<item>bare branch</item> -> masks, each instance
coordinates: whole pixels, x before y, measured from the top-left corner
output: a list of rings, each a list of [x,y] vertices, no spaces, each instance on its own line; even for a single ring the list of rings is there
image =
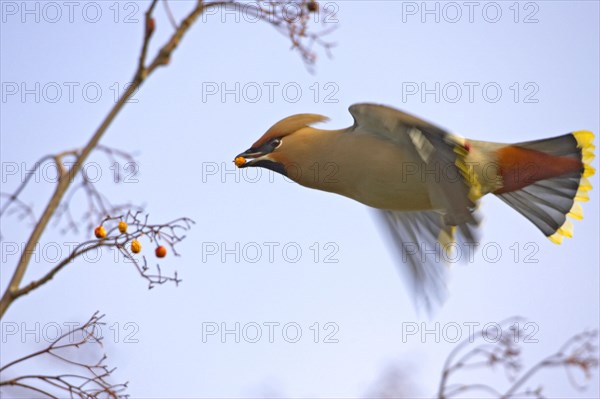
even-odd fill
[[[14,205],[11,210],[12,211],[7,212],[7,216],[16,213],[19,220],[29,218],[32,224],[35,225],[36,219],[35,214],[32,207],[21,200],[13,194],[1,192],[0,196],[8,198],[8,202]],[[0,241],[3,237],[0,232]],[[8,205],[6,208],[8,209]]]
[[[0,209],[0,219],[4,216],[7,210],[14,204],[20,209],[21,213],[20,218],[29,217],[35,225],[36,220],[37,220],[33,211],[32,207],[24,203],[19,197],[39,168],[48,161],[55,158],[51,154],[43,157],[35,163],[34,169],[28,172],[25,177],[14,192],[11,194],[3,192],[0,195],[9,199],[7,200]],[[0,233],[0,240],[2,237]]]
[[[518,379],[501,398],[509,398],[517,396],[517,391],[538,372],[545,368],[558,367],[564,367],[571,385],[578,390],[583,390],[586,386],[577,383],[571,373],[578,370],[583,373],[586,379],[590,380],[592,369],[598,368],[598,349],[596,342],[598,334],[597,330],[589,332],[584,332],[576,335],[569,339],[558,352],[547,357],[533,366]]]
[[[233,0],[207,2],[205,5],[205,9],[233,6],[236,11],[270,24],[280,33],[289,39],[292,45],[292,49],[298,51],[307,68],[311,71],[316,61],[317,57],[314,47],[316,45],[320,46],[325,50],[327,55],[331,57],[331,49],[335,44],[322,39],[335,30],[337,26],[332,26],[316,32],[311,31],[310,23],[313,15],[317,15],[319,20],[325,23],[327,17],[334,17],[330,15],[325,15],[318,2],[313,0],[289,1],[250,2],[246,3]]]
[[[107,366],[104,362],[107,358],[104,353],[96,362],[86,363],[70,359],[67,355],[70,350],[79,350],[90,345],[102,348],[102,338],[99,333],[105,324],[102,320],[104,316],[95,312],[87,322],[80,326],[63,334],[45,348],[12,361],[0,368],[1,373],[18,364],[42,357],[50,357],[58,360],[59,364],[71,367],[76,372],[53,375],[36,374],[24,375],[6,380],[0,381],[0,386],[9,386],[23,388],[51,398],[62,397],[66,392],[70,397],[87,398],[125,398],[129,396],[121,394],[127,387],[127,383],[114,384],[108,381],[115,369]]]
[[[143,81],[147,77],[148,73],[145,67],[146,60],[149,43],[155,29],[155,21],[152,15],[155,7],[158,0],[152,0],[150,6],[145,14],[145,22],[144,37],[143,41],[142,48],[139,59],[138,67],[136,75],[136,80]]]
[[[592,369],[598,368],[598,348],[596,344],[598,332],[594,331],[577,334],[567,341],[559,351],[538,362],[521,374],[521,357],[522,351],[519,345],[519,337],[523,334],[521,318],[513,318],[498,324],[502,327],[501,338],[496,342],[479,344],[485,331],[478,331],[456,346],[447,358],[443,370],[438,393],[438,398],[449,398],[475,392],[486,393],[492,397],[506,399],[517,397],[527,397],[542,398],[542,386],[533,389],[527,388],[519,392],[538,372],[544,369],[554,367],[564,367],[568,377],[573,387],[579,390],[585,389],[586,385],[577,383],[573,375],[576,371],[582,372],[586,380],[590,380]],[[508,379],[513,384],[503,393],[490,385],[484,383],[462,384],[448,384],[449,379],[457,372],[478,369],[493,368],[498,365],[503,367]],[[469,347],[473,348],[464,352]]]

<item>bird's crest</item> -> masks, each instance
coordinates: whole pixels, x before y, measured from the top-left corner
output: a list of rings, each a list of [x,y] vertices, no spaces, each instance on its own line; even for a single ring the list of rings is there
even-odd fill
[[[283,119],[278,122],[268,129],[264,135],[252,145],[252,148],[259,148],[273,138],[278,138],[286,136],[311,125],[319,122],[323,122],[330,119],[322,115],[314,114],[297,114]]]

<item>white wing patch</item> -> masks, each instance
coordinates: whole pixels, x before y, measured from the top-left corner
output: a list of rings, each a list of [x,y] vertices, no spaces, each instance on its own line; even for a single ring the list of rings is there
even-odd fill
[[[434,150],[435,150],[433,146],[420,130],[414,127],[408,131],[409,136],[422,160],[426,163],[428,163],[431,156]]]

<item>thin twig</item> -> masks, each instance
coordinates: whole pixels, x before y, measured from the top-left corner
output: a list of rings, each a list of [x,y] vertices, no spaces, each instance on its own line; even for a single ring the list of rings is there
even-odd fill
[[[169,5],[168,0],[163,0],[163,3],[165,10],[166,13],[173,28],[175,29],[177,28],[177,24],[175,20],[174,16]]]

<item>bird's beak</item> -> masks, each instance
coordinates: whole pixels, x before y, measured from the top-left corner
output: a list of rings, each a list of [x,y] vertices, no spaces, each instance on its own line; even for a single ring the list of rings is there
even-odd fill
[[[253,166],[259,166],[258,163],[262,161],[272,161],[269,157],[269,153],[266,153],[257,149],[250,148],[236,156],[234,162],[239,168],[243,168]]]
[[[261,166],[260,163],[264,164],[264,162],[274,162],[274,160],[268,156],[273,151],[273,147],[268,143],[267,143],[262,146],[257,148],[251,148],[241,153],[236,156],[234,162],[238,167],[243,168],[251,166]]]
[[[286,170],[283,164],[279,162],[272,156],[273,147],[268,143],[258,148],[251,148],[237,155],[234,160],[235,165],[240,168],[253,167],[262,167],[287,176]]]

